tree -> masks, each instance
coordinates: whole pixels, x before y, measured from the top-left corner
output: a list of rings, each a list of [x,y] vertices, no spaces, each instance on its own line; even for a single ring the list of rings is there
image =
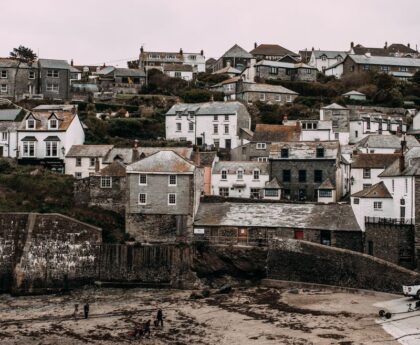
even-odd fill
[[[17,59],[22,62],[26,63],[35,61],[37,59],[37,55],[34,53],[32,49],[20,45],[18,48],[13,48],[13,52],[10,52],[10,57]]]
[[[412,82],[420,85],[420,71],[418,71],[413,75],[412,80]]]

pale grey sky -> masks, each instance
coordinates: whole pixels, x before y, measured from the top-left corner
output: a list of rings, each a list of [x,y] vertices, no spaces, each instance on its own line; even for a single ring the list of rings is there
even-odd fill
[[[142,42],[147,50],[177,51],[182,47],[185,52],[198,52],[203,48],[206,58],[219,56],[236,42],[247,50],[252,49],[254,42],[279,44],[293,51],[313,47],[328,50],[348,50],[351,41],[368,46],[383,46],[385,41],[389,43],[411,43],[412,47],[420,46],[420,0],[354,0],[350,1],[332,0],[261,0],[257,1],[237,0],[120,0],[116,1],[102,0],[30,0],[12,1],[0,0],[3,15],[0,24],[1,39],[0,56],[7,56],[12,49],[20,44],[30,47],[43,58],[74,59],[75,64],[99,64],[104,63],[125,66],[124,60],[137,58]]]

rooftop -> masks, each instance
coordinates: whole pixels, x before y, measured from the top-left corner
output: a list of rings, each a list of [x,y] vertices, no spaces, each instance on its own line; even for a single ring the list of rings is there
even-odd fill
[[[47,59],[39,59],[39,64],[41,68],[46,68],[63,69],[70,70],[71,67],[69,63],[65,60]]]
[[[351,169],[362,169],[366,168],[379,169],[384,169],[393,163],[399,156],[399,154],[381,154],[371,153],[369,154],[359,153],[353,155],[353,161],[351,165]]]
[[[223,115],[236,114],[240,110],[246,110],[245,106],[239,102],[236,101],[232,102],[218,102],[196,103],[192,104],[190,103],[179,103],[172,106],[170,110],[165,115],[176,115],[177,112],[188,113],[190,110],[196,113],[193,115]]]
[[[243,48],[236,44],[224,53],[222,57],[225,58],[233,58],[231,57],[240,58],[246,58],[251,59],[253,56],[244,49]]]
[[[383,181],[382,181],[378,183],[362,190],[352,195],[352,197],[363,198],[391,198],[392,200],[392,196],[389,192]]]
[[[14,121],[19,114],[23,110],[19,108],[20,109],[0,109],[0,121]]]
[[[281,68],[293,69],[297,68],[316,69],[315,67],[307,65],[308,64],[302,63],[294,63],[277,61],[267,60],[261,60],[254,65],[257,66],[265,66]]]
[[[380,56],[354,55],[348,55],[348,57],[358,64],[366,64],[395,66],[399,66],[419,68],[420,66],[420,59],[402,57]]]
[[[193,69],[192,65],[176,64],[165,64],[164,67],[164,71],[173,71],[188,72],[192,72],[193,70]]]
[[[347,108],[336,103],[333,103],[329,105],[322,108],[322,109],[333,110],[348,110]]]
[[[399,150],[401,149],[401,143],[404,139],[404,138],[396,135],[389,135],[371,134],[359,141],[356,145],[356,147],[363,148],[379,148]],[[416,147],[420,146],[420,144],[415,137],[410,135],[406,135],[405,139],[407,143],[408,148]]]
[[[294,91],[288,89],[280,85],[263,84],[257,83],[250,83],[244,82],[246,83],[242,83],[241,93],[242,92],[256,92],[275,93],[297,95],[298,95],[298,93]]]
[[[275,44],[261,44],[257,46],[257,47],[250,51],[250,54],[254,55],[279,56],[291,55],[292,56],[297,56],[299,55],[279,45]]]
[[[413,147],[409,151],[405,153],[404,162],[404,167],[402,171],[400,169],[400,160],[398,159],[396,160],[390,165],[385,169],[385,171],[380,174],[379,177],[386,177],[409,176],[420,176],[420,147]]]
[[[166,147],[137,147],[136,149],[132,148],[116,148],[114,147],[104,156],[103,161],[106,164],[111,164],[114,160],[118,159],[122,161],[126,165],[133,163],[141,158],[149,156],[158,152],[162,150],[166,150],[170,149],[175,152],[187,159],[191,159],[193,149],[186,147],[174,147],[170,148]]]
[[[113,147],[113,145],[73,145],[68,152],[66,156],[67,157],[102,157],[106,155]]]
[[[224,203],[201,203],[196,218],[194,225],[199,226],[265,227],[276,228],[309,229],[313,229],[337,231],[361,231],[353,212],[351,205],[345,204],[319,204],[307,203],[303,204],[281,203],[236,203],[226,202]]]
[[[226,67],[212,73],[215,74],[231,74],[240,75],[242,72],[239,70],[231,66],[226,66]]]
[[[340,150],[340,146],[339,141],[302,141],[298,142],[273,142],[271,145],[270,153],[269,155],[270,159],[279,160],[308,159],[312,160],[317,159],[325,159],[334,160],[338,157]],[[317,158],[317,148],[324,148],[324,153],[323,157]],[[284,158],[281,157],[281,150],[288,148],[288,157]]]
[[[265,162],[249,161],[220,161],[215,164],[213,169],[212,174],[220,174],[222,170],[226,170],[228,174],[236,174],[237,170],[243,169],[244,174],[253,174],[254,169],[259,169],[261,174],[265,175],[269,174],[269,163]]]
[[[71,112],[67,111],[55,111],[51,112],[36,112],[30,113],[26,115],[24,121],[20,122],[19,131],[26,131],[26,122],[25,120],[32,116],[36,121],[36,129],[27,131],[43,131],[48,130],[48,121],[51,116],[55,116],[59,121],[58,129],[54,131],[65,131],[69,127],[76,115]],[[53,131],[55,130],[50,130]]]
[[[336,51],[318,50],[313,50],[313,53],[317,59],[321,58],[322,56],[326,56],[328,60],[329,59],[336,59],[337,57],[341,57],[343,60],[347,55],[348,53],[344,51]]]
[[[280,125],[261,124],[257,124],[254,132],[253,141],[256,142],[281,142],[298,141],[300,137],[300,126]]]

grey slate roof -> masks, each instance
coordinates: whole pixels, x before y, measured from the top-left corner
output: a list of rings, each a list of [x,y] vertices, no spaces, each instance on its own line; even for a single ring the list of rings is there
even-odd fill
[[[350,91],[346,93],[342,94],[342,96],[350,96],[355,95],[362,96],[366,96],[366,95],[360,92],[353,90],[351,91]]]
[[[275,177],[270,181],[266,182],[265,187],[265,189],[279,189],[283,188],[282,184],[278,181],[277,177]]]
[[[274,93],[285,94],[298,95],[298,93],[289,89],[286,88],[280,85],[263,84],[257,83],[242,83],[242,88],[241,92],[255,92]]]
[[[127,166],[127,173],[181,173],[192,174],[197,167],[191,162],[182,157],[175,152],[171,150],[162,150],[145,158],[131,164]]]
[[[19,60],[11,58],[0,58],[0,68],[15,68],[19,66],[19,68],[24,69],[29,69],[27,68],[36,69],[38,68],[36,62],[30,64],[19,62]]]
[[[221,226],[244,227],[288,228],[301,229],[312,229],[338,231],[361,231],[353,212],[351,205],[345,204],[310,204],[274,203],[227,203],[201,203],[195,221],[194,226]]]
[[[196,115],[225,115],[234,114],[242,108],[247,108],[241,103],[236,101],[234,102],[217,102],[197,103],[193,104],[185,103],[179,103],[172,106],[170,110],[165,115],[175,115],[179,111],[183,112],[194,111]]]
[[[392,200],[392,196],[389,192],[383,181],[382,181],[378,183],[362,190],[352,195],[352,197],[363,198],[391,198]]]
[[[253,58],[252,54],[248,53],[246,50],[239,46],[240,45],[235,44],[234,46],[224,53],[222,57],[225,58],[234,58],[232,57],[239,58]]]
[[[400,137],[396,135],[387,135],[371,134],[359,141],[356,145],[356,147],[367,148],[382,148],[393,149],[397,150],[401,149],[401,142],[404,138],[404,137]],[[418,147],[420,146],[420,144],[415,137],[410,135],[406,135],[405,138],[407,143],[407,148]]]
[[[347,110],[347,108],[336,103],[333,103],[329,105],[322,108],[322,109],[335,110]]]
[[[239,70],[231,66],[228,66],[224,68],[217,71],[213,72],[213,74],[233,74],[240,75],[242,72]]]
[[[261,60],[254,65],[257,66],[265,66],[281,68],[285,68],[292,69],[297,68],[316,69],[316,67],[311,66],[304,63],[293,63],[277,61],[267,60]]]
[[[328,60],[329,59],[334,59],[340,56],[344,59],[347,55],[347,52],[343,51],[334,51],[318,50],[314,50],[313,52],[317,60],[323,56],[326,56]]]
[[[112,66],[108,66],[104,68],[97,72],[95,72],[96,75],[101,76],[107,76],[111,73],[113,77],[145,77],[145,72],[142,70],[137,69],[121,68],[117,68]]]
[[[365,55],[348,55],[348,57],[358,64],[364,64],[383,65],[402,66],[420,68],[420,59],[409,58],[401,57],[377,56],[371,56],[369,57]]]
[[[14,121],[18,115],[19,115],[22,110],[20,109],[0,109],[0,121]]]
[[[140,158],[149,156],[153,154],[162,150],[167,150],[169,149],[174,151],[187,159],[191,159],[191,157],[194,149],[186,147],[170,147],[172,148],[164,147],[138,147],[136,153],[133,148],[116,148],[114,147],[104,156],[103,161],[104,164],[111,164],[118,156],[122,161],[123,163],[127,165],[132,163],[136,161]]]
[[[6,131],[15,132],[18,128],[20,124],[20,122],[10,121],[0,121],[0,131]]]
[[[259,169],[262,175],[269,175],[269,163],[265,162],[249,161],[220,161],[215,164],[213,169],[212,174],[220,174],[222,170],[226,169],[228,174],[236,174],[238,169],[243,169],[245,175],[251,175],[255,169]]]
[[[400,172],[399,159],[396,160],[381,173],[378,177],[385,177],[408,176],[420,176],[420,147],[413,147],[409,151],[405,153],[405,159],[404,170]]]
[[[334,190],[335,188],[333,184],[329,178],[326,179],[326,180],[322,182],[322,184],[317,188],[320,189],[325,189]]]
[[[288,55],[293,56],[297,56],[299,55],[279,45],[275,44],[261,44],[249,52],[253,55],[257,55],[276,56],[283,56]]]
[[[193,69],[192,65],[174,64],[165,64],[164,67],[164,71],[173,71],[188,72],[192,72],[193,70]],[[144,75],[145,77],[145,73],[143,73]]]
[[[67,157],[102,157],[106,155],[113,147],[113,145],[73,145],[68,152],[66,156]]]
[[[67,61],[63,60],[47,59],[39,59],[39,64],[41,68],[46,68],[61,69],[65,69],[70,70],[71,66],[70,65]]]
[[[75,105],[63,104],[45,104],[43,105],[39,105],[31,110],[36,112],[40,111],[70,111],[75,108]]]
[[[324,159],[337,159],[340,149],[340,145],[338,141],[322,141],[318,142],[314,141],[302,141],[298,142],[276,142],[271,144],[269,159],[287,160],[300,159],[304,160],[311,159],[309,160]],[[319,146],[324,148],[324,157],[320,158],[316,158],[316,150]],[[288,148],[289,152],[288,158],[281,158],[281,148]]]

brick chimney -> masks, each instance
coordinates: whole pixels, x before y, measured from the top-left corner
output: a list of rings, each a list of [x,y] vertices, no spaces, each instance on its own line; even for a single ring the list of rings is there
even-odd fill
[[[408,43],[407,46],[409,48],[411,48],[410,43]]]
[[[183,49],[181,48],[179,52],[180,55],[183,55]]]
[[[404,171],[405,167],[405,156],[406,144],[405,135],[403,139],[401,142],[401,153],[399,159],[399,171],[402,172]]]
[[[200,53],[201,56],[204,56],[204,50],[201,50]]]
[[[258,45],[256,41],[254,44],[254,49],[257,48]]]
[[[135,162],[139,160],[140,158],[138,148],[138,141],[139,140],[135,139],[134,144],[133,151],[132,149],[132,154],[133,162]]]
[[[74,64],[74,62],[72,58],[71,60],[71,66],[75,65]]]
[[[194,162],[196,166],[200,166],[201,162],[201,154],[199,150],[198,145],[195,149]]]
[[[95,172],[99,172],[100,171],[100,167],[99,160],[98,158],[95,158]]]
[[[352,43],[350,45],[352,50],[354,47],[354,42],[350,42]]]

